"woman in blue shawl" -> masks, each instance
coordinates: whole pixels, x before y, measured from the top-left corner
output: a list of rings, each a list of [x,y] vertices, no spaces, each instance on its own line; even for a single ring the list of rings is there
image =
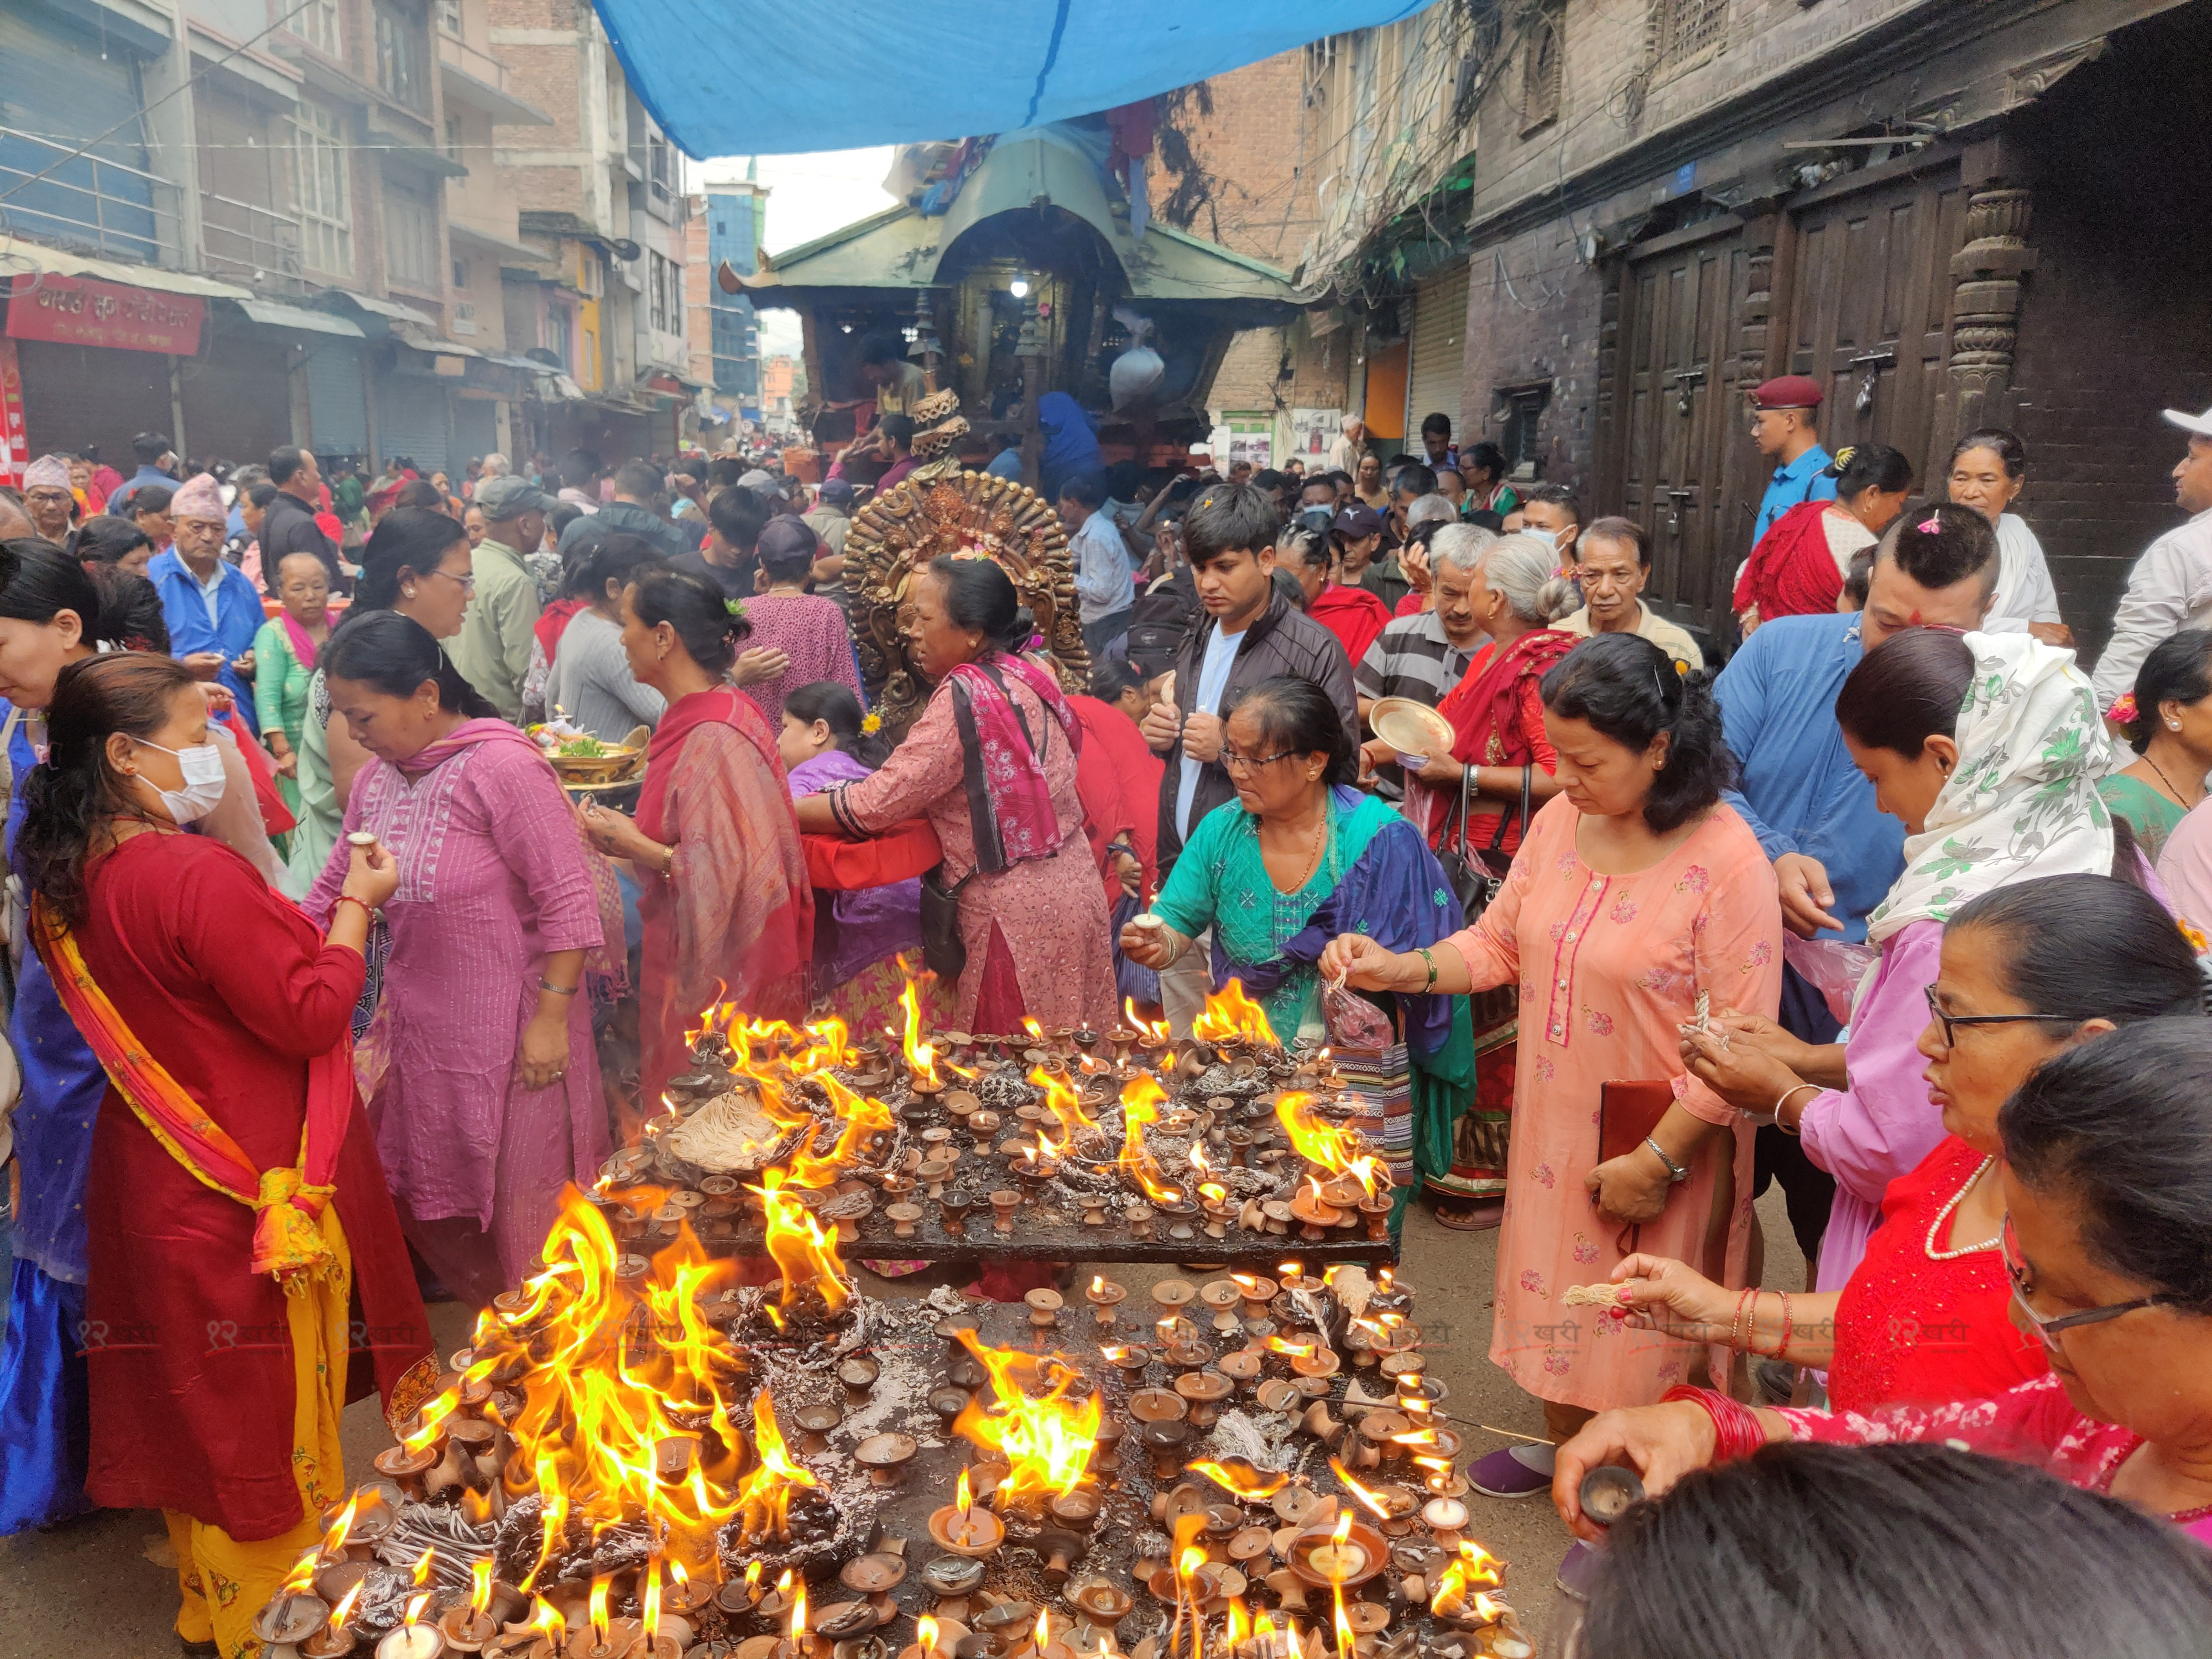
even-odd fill
[[[1060,485],[1068,479],[1098,471],[1103,464],[1092,421],[1069,393],[1056,391],[1044,393],[1038,399],[1037,417],[1044,444],[1040,464],[1041,490],[1047,501],[1057,501]]]
[[[1126,927],[1121,943],[1129,958],[1156,969],[1176,959],[1210,927],[1214,986],[1237,980],[1262,1006],[1279,1041],[1331,1042],[1315,963],[1335,929],[1396,941],[1401,953],[1431,946],[1463,924],[1448,883],[1423,836],[1387,803],[1352,788],[1357,756],[1333,702],[1317,684],[1292,676],[1261,681],[1230,714],[1220,757],[1239,797],[1204,817],[1194,827],[1152,908],[1166,928]],[[1333,1042],[1332,1053],[1352,1093],[1365,1097],[1395,1183],[1395,1228],[1420,1171],[1449,1168],[1452,1125],[1475,1092],[1475,1052],[1465,999],[1407,994],[1375,999],[1396,1030],[1397,1041],[1373,1048]]]

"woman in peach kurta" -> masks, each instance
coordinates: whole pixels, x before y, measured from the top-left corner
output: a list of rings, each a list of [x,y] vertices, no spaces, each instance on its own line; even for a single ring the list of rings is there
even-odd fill
[[[1659,649],[1634,635],[1601,635],[1579,646],[1543,678],[1546,729],[1559,756],[1562,792],[1539,812],[1504,887],[1478,922],[1428,955],[1395,956],[1352,934],[1332,944],[1321,965],[1365,988],[1462,991],[1519,981],[1521,1039],[1490,1358],[1545,1404],[1553,1435],[1565,1437],[1594,1410],[1647,1403],[1691,1376],[1700,1350],[1683,1341],[1627,1330],[1601,1310],[1564,1306],[1568,1287],[1601,1283],[1626,1253],[1672,1241],[1725,1285],[1744,1284],[1752,1213],[1752,1126],[1683,1066],[1679,1031],[1705,991],[1712,1008],[1775,1008],[1781,983],[1781,921],[1773,877],[1754,836],[1719,796],[1732,770],[1709,690],[1680,677]],[[1675,1102],[1642,1146],[1601,1165],[1598,1158],[1600,1091],[1606,1082],[1668,1079]]]

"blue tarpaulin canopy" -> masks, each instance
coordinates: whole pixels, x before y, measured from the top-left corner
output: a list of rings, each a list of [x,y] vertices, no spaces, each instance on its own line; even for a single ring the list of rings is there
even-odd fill
[[[1433,0],[852,0],[830,7],[788,0],[594,0],[632,87],[672,139],[691,156],[792,153],[951,139],[1003,131],[1111,109],[1267,58],[1328,35],[1389,23],[1420,11]]]

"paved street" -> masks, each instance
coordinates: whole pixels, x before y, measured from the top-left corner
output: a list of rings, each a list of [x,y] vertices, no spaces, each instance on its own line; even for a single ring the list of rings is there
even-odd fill
[[[0,1540],[0,1659],[52,1659],[64,1649],[76,1659],[167,1659],[178,1650],[171,1626],[176,1593],[159,1516],[145,1511],[103,1512],[46,1532]],[[1417,1292],[1417,1315],[1434,1349],[1432,1374],[1449,1384],[1447,1410],[1468,1438],[1470,1461],[1504,1442],[1481,1425],[1538,1435],[1542,1414],[1486,1358],[1496,1233],[1462,1234],[1438,1228],[1418,1206],[1407,1218],[1404,1277]],[[1555,1654],[1553,1570],[1569,1540],[1547,1502],[1539,1498],[1510,1504],[1474,1496],[1474,1534],[1510,1564],[1508,1593],[1530,1630],[1546,1637],[1544,1652]],[[362,1401],[348,1412],[345,1449],[349,1468],[358,1472],[390,1440],[373,1401]],[[441,1352],[465,1343],[468,1324],[458,1305],[445,1303],[430,1310]],[[1791,1246],[1784,1262],[1769,1259],[1766,1283],[1775,1285],[1802,1284],[1802,1260]],[[1166,1269],[1133,1265],[1112,1271],[1137,1296]],[[1770,1239],[1788,1240],[1776,1190],[1761,1207]],[[864,1274],[865,1287],[875,1294],[899,1294],[897,1285]],[[69,1632],[58,1646],[55,1631]]]

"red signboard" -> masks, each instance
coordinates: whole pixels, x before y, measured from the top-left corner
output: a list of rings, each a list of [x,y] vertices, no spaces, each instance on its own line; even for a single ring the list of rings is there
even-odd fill
[[[0,337],[0,483],[20,489],[28,458],[21,382],[15,348],[12,340]]]
[[[14,338],[188,356],[198,354],[204,301],[93,279],[40,273],[15,275],[9,310],[6,334]]]

